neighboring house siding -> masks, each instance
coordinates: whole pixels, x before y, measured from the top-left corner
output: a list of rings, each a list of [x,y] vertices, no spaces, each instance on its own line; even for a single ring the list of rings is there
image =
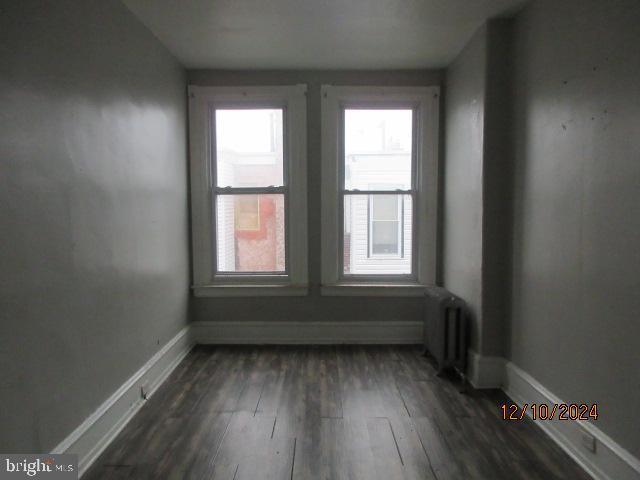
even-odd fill
[[[217,196],[217,203],[218,201],[217,210],[218,220],[217,224],[218,260],[218,271],[231,271],[235,270],[235,245],[234,232],[232,228],[220,228],[224,225],[234,225],[234,207],[232,197],[226,196]],[[233,183],[234,173],[234,169],[233,164],[227,161],[221,161],[218,165],[219,170],[218,176]]]
[[[217,224],[221,226],[217,228],[218,256],[218,271],[235,271],[235,240],[233,228],[221,228],[222,225],[234,225],[235,220],[234,215],[234,206],[233,197],[229,196],[218,196],[217,201],[218,220]]]

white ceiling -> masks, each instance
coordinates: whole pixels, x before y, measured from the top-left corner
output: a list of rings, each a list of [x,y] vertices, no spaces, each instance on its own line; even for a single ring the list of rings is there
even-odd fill
[[[259,69],[396,69],[445,67],[452,61],[476,29],[488,18],[517,10],[525,0],[122,0],[176,56],[186,66],[192,68]]]

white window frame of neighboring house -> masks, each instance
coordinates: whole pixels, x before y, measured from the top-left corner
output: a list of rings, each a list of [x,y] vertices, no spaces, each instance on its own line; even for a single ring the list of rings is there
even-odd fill
[[[420,296],[424,294],[424,286],[435,285],[437,247],[436,243],[437,237],[439,87],[335,86],[323,85],[321,89],[322,129],[322,294],[340,296],[356,295],[389,296]],[[412,186],[410,190],[398,190],[397,194],[410,194],[413,200],[412,211],[413,220],[412,237],[412,273],[408,275],[371,275],[343,274],[343,196],[350,193],[344,189],[344,111],[349,108],[409,108],[413,110]],[[360,194],[374,194],[378,192],[352,192]]]
[[[189,123],[192,233],[193,257],[193,291],[196,296],[298,296],[308,294],[307,239],[306,128],[306,85],[286,86],[222,87],[189,86]],[[283,193],[285,200],[285,243],[286,271],[282,273],[243,273],[217,272],[217,264],[215,201],[217,196],[226,193]],[[221,188],[216,186],[215,132],[213,122],[216,108],[283,108],[284,159],[283,164],[284,185],[280,187],[242,188]]]
[[[399,201],[397,201],[398,225],[398,252],[394,254],[373,254],[373,227],[374,217],[374,212],[373,203],[374,195],[368,195],[368,201],[367,224],[368,228],[367,247],[368,258],[379,258],[384,259],[395,258],[399,259],[404,257],[404,194],[396,197]],[[371,190],[389,190],[389,191],[401,189],[402,185],[394,184],[369,184],[368,187]]]
[[[399,259],[404,258],[404,217],[404,195],[395,196],[396,201],[397,219],[395,220],[375,220],[374,195],[369,195],[368,202],[368,232],[367,245],[368,258],[395,259]],[[397,252],[393,253],[373,253],[373,226],[374,222],[381,222],[383,221],[394,222],[398,224],[397,239]]]

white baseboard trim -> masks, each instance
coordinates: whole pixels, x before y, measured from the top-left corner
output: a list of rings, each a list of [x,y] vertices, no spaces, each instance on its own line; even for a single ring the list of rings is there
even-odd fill
[[[483,356],[472,350],[468,350],[468,378],[472,385],[477,389],[496,388],[501,388],[503,384],[506,360],[502,357],[488,356]]]
[[[635,457],[595,426],[594,422],[574,421],[561,421],[556,419],[552,421],[535,421],[534,423],[555,441],[558,445],[596,480],[640,480],[640,460]],[[504,392],[519,405],[537,403],[544,403],[549,405],[565,403],[536,380],[513,363],[506,363],[504,382]],[[591,452],[582,446],[581,439],[584,431],[596,438],[596,453]]]
[[[50,453],[64,453],[77,454],[79,459],[78,470],[81,477],[96,459],[142,406],[144,401],[141,397],[140,386],[146,382],[148,386],[148,393],[147,398],[152,395],[192,348],[193,344],[190,326],[186,326],[155,354],[90,416],[59,444]]]
[[[376,322],[351,321],[343,322],[307,322],[301,321],[253,322],[192,322],[193,335],[196,342],[202,344],[420,344],[423,340],[422,332],[423,324],[419,321],[398,321]]]

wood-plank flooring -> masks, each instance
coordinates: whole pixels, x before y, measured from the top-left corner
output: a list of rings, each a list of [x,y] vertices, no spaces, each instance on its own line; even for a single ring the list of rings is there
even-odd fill
[[[437,377],[434,368],[416,347],[376,346],[198,346],[190,353],[87,472],[85,479],[145,479],[278,480],[307,479],[391,480],[400,479],[449,480],[458,479],[515,480],[586,479],[590,478],[529,420],[509,423],[501,419],[500,404],[510,401],[500,391],[470,391],[461,395],[458,382]]]

